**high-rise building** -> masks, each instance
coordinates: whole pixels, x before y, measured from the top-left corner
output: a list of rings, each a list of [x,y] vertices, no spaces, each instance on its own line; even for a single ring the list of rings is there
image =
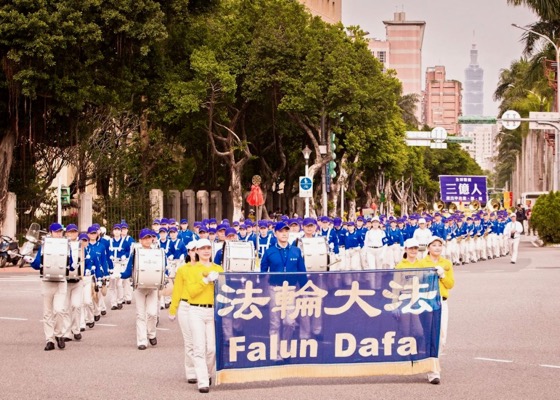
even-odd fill
[[[383,21],[386,28],[386,36],[385,40],[372,39],[369,43],[369,47],[372,52],[384,65],[386,69],[395,69],[398,79],[402,82],[403,92],[404,95],[413,93],[417,95],[419,100],[416,112],[417,119],[421,122],[422,68],[421,62],[422,56],[422,47],[426,21],[407,21],[405,12],[394,12],[394,20]]]
[[[470,53],[470,65],[465,69],[464,106],[464,115],[483,115],[483,80],[484,70],[478,65],[478,51],[476,48],[476,44],[473,44]]]
[[[471,156],[480,166],[484,170],[493,171],[495,164],[495,158],[497,155],[498,143],[496,142],[496,138],[498,131],[498,125],[480,125],[470,125],[471,129],[467,131],[463,130],[463,136],[472,138],[472,143],[465,144],[461,144],[461,147],[468,152]]]
[[[311,13],[313,15],[318,16],[326,22],[334,24],[341,22],[342,18],[342,0],[299,0],[299,2],[305,5]]]
[[[458,122],[458,118],[461,114],[462,104],[462,94],[461,96],[462,84],[458,80],[446,80],[446,71],[444,66],[437,66],[427,68],[425,76],[425,89],[423,99],[423,115],[422,122],[431,127],[443,127],[451,134],[456,134],[460,132]]]

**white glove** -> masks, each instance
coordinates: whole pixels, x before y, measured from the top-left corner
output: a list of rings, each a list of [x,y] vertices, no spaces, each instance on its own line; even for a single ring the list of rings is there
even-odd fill
[[[176,320],[176,315],[168,315],[169,320],[173,322]]]
[[[85,276],[91,276],[91,270],[86,270],[85,272]]]
[[[209,280],[208,277],[203,277],[202,279],[203,283],[207,285],[209,284]]]
[[[116,257],[115,259],[115,256],[110,256],[110,260],[113,261],[115,261]]]
[[[124,261],[128,260],[127,259],[127,258],[124,254],[122,257],[121,255],[121,260]]]
[[[167,257],[168,261],[172,261],[174,258],[174,257],[175,256],[171,255]]]
[[[442,279],[445,277],[445,273],[444,269],[440,266],[436,266],[435,268],[439,278]]]
[[[334,243],[329,243],[329,248],[331,251],[334,250]]]
[[[23,257],[25,262],[28,263],[32,263],[34,260],[34,258],[30,256],[25,256]]]
[[[185,258],[184,255],[181,255],[179,258],[180,262],[184,262]]]
[[[213,282],[217,280],[219,277],[219,273],[215,271],[211,271],[213,272],[210,272],[207,278],[209,282]]]

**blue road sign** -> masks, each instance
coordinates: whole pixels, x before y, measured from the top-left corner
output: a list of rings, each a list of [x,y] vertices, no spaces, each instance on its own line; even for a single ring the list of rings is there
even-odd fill
[[[302,190],[308,190],[312,188],[312,180],[308,177],[302,177],[300,181],[300,186]]]

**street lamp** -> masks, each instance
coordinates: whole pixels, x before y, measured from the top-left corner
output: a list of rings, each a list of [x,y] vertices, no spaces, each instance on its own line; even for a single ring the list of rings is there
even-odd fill
[[[520,26],[516,24],[512,24],[513,27],[520,29],[533,34],[542,38],[549,42],[554,47],[556,54],[556,76],[557,80],[556,97],[556,112],[560,112],[560,94],[559,90],[560,78],[560,49],[553,40],[546,36],[533,30]],[[554,159],[553,182],[553,191],[558,191],[559,187],[559,183],[558,180],[559,176],[560,160],[560,142],[560,134],[557,128],[555,134],[555,155]]]
[[[305,177],[308,177],[308,171],[309,167],[308,165],[310,156],[312,152],[307,145],[306,145],[304,149],[302,151],[303,156],[305,160]],[[309,217],[309,197],[305,197],[305,217]]]

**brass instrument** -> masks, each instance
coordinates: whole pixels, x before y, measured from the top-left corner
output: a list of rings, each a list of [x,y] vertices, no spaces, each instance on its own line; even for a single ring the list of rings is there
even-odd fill
[[[476,211],[480,209],[481,208],[481,204],[478,200],[474,200],[470,203],[469,208],[472,211]]]
[[[440,200],[438,201],[433,203],[433,210],[436,212],[442,211],[445,207],[445,203]]]
[[[500,205],[501,206],[499,201],[495,199],[491,199],[488,203],[487,201],[486,208],[490,211],[497,211],[500,209]]]
[[[417,204],[416,208],[416,212],[421,213],[426,212],[428,209],[428,205],[426,202],[422,201],[421,201]]]
[[[457,211],[457,205],[455,203],[451,202],[449,203],[448,203],[447,207],[450,213],[455,213],[453,212]]]

